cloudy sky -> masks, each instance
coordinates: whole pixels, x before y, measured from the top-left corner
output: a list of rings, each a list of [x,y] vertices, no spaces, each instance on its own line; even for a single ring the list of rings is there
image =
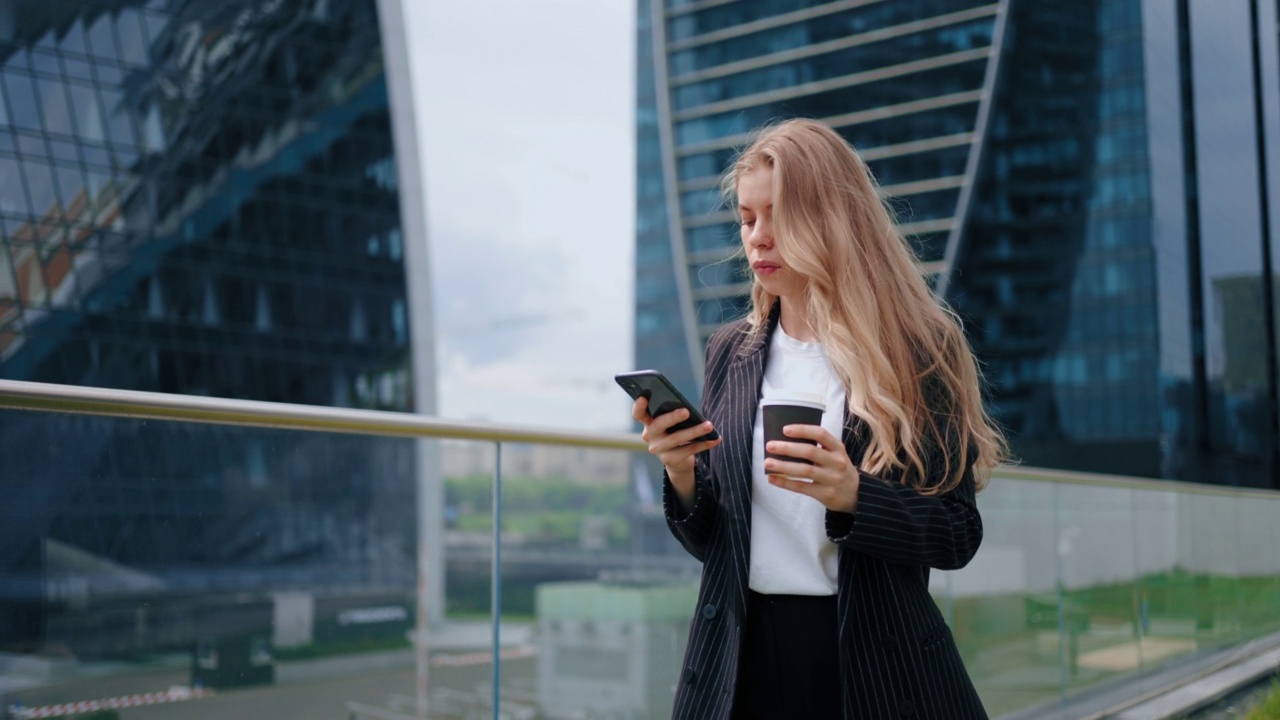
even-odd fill
[[[634,182],[633,137],[634,73],[633,3],[622,0],[480,0],[473,2],[405,2],[422,148],[425,160],[428,226],[438,336],[439,412],[445,417],[592,430],[626,430],[630,403],[611,377],[632,364]]]

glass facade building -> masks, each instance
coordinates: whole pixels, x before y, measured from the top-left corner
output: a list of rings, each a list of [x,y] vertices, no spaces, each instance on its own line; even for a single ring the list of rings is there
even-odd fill
[[[267,401],[413,411],[419,374],[412,339],[406,244],[423,240],[405,232],[382,24],[376,0],[235,0],[204,3],[176,0],[17,0],[0,6],[0,378]],[[407,441],[332,437],[0,412],[0,651],[28,652],[63,646],[82,658],[187,646],[199,633],[207,604],[289,590],[336,614],[345,604],[331,589],[358,587],[403,606],[415,582],[414,444]],[[153,614],[137,615],[143,595]]]
[[[640,9],[638,113],[641,137],[657,137],[658,150],[639,153],[636,364],[693,370],[685,389],[697,392],[704,340],[716,326],[743,313],[749,286],[731,210],[718,199],[716,181],[756,126],[772,119],[801,116],[823,119],[857,147],[883,187],[935,288],[959,311],[988,378],[992,410],[1008,429],[1017,457],[1031,465],[1239,485],[1278,487],[1277,280],[1274,168],[1280,168],[1280,72],[1277,68],[1276,2],[1251,0],[1219,9],[1186,0],[1099,0],[1065,5],[1044,0],[709,0],[668,2]],[[645,285],[653,275],[674,286],[679,313],[646,300],[651,293],[669,304],[674,294]],[[674,350],[667,339],[684,335],[687,344]]]

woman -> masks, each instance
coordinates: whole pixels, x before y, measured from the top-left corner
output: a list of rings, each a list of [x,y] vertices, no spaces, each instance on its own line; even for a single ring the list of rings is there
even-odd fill
[[[632,407],[650,451],[665,464],[664,499],[668,525],[681,544],[704,565],[698,603],[677,690],[673,718],[986,718],[948,628],[928,592],[929,568],[956,569],[970,562],[983,536],[974,494],[1006,451],[1002,435],[983,410],[977,366],[956,317],[934,298],[863,161],[839,135],[818,121],[792,119],[764,130],[727,173],[723,188],[740,214],[743,250],[754,272],[749,316],[719,328],[708,341],[703,409],[707,424],[667,435],[667,430],[688,415],[683,410],[650,418],[644,398]],[[790,424],[768,450],[813,464],[764,459],[760,401],[782,392],[821,393],[827,406],[821,426]],[[695,442],[715,426],[721,439]]]

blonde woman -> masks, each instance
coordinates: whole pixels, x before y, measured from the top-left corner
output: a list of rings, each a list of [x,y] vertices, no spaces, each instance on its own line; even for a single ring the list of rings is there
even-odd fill
[[[643,398],[632,409],[650,449],[665,465],[664,500],[669,527],[683,546],[705,566],[674,707],[674,718],[934,718],[950,720],[986,717],[948,628],[928,592],[929,568],[956,569],[970,562],[983,537],[974,495],[1005,452],[1004,438],[983,409],[978,368],[956,318],[934,298],[861,157],[837,133],[817,121],[792,120],[766,128],[728,171],[723,188],[740,215],[743,250],[754,274],[749,316],[718,329],[708,342],[703,408],[707,424],[668,434],[668,429],[688,415],[682,411],[651,417]],[[765,459],[760,404],[773,394],[798,391],[822,395],[826,409],[820,425],[789,425],[768,450],[813,464]],[[720,439],[697,442],[714,426]]]

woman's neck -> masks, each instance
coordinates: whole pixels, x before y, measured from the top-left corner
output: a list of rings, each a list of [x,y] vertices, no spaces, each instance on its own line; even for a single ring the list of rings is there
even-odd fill
[[[818,339],[809,322],[799,301],[789,300],[785,297],[780,298],[781,306],[779,322],[786,334],[796,340],[803,342],[816,342]]]

